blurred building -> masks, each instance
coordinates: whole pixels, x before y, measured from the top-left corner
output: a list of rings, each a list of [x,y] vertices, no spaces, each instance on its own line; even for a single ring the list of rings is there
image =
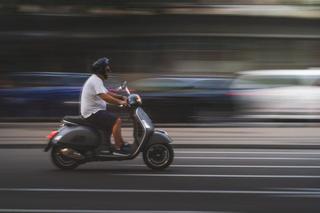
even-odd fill
[[[210,122],[232,118],[240,107],[234,96],[238,91],[228,91],[232,78],[220,78],[225,75],[232,75],[236,72],[246,70],[273,69],[303,69],[313,67],[320,67],[320,0],[195,0],[45,0],[1,0],[0,8],[0,120],[5,118],[45,120],[52,119],[59,119],[66,114],[78,114],[80,87],[88,76],[84,74],[98,57],[107,56],[111,58],[113,71],[119,78],[123,77],[130,82],[142,77],[145,83],[137,85],[141,91],[146,109],[155,121],[168,122]],[[160,87],[152,88],[161,82],[160,78],[166,83]],[[266,101],[278,105],[278,101]],[[159,114],[159,108],[165,110]],[[147,86],[151,81],[152,87]],[[143,85],[147,90],[143,91]]]
[[[199,0],[190,1],[166,0],[133,1],[125,0],[111,1],[93,0],[89,1],[81,0],[69,0],[41,1],[5,0],[0,2],[0,43],[1,47],[0,56],[0,64],[1,72],[26,71],[84,72],[97,57],[108,56],[113,60],[113,71],[124,73],[154,73],[203,74],[232,73],[237,71],[250,69],[297,68],[320,67],[320,0],[297,0],[293,1],[283,0],[235,0],[231,1]]]

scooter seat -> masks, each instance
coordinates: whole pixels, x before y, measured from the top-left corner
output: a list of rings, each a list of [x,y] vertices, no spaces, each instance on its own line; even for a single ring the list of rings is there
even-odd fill
[[[91,126],[92,128],[93,124],[92,124],[87,121],[81,116],[66,116],[63,118],[63,122],[64,121],[77,124],[87,126]]]

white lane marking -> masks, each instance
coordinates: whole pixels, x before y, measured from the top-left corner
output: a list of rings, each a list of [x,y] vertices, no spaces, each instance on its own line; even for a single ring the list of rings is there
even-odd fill
[[[298,169],[296,168],[303,169],[320,169],[320,166],[316,166],[302,165],[298,166],[286,165],[194,165],[190,165],[176,164],[172,164],[174,165],[170,165],[170,167],[177,168],[181,167],[184,168],[279,168]],[[145,165],[133,164],[125,164],[127,165],[122,165],[120,166],[139,167],[145,167]]]
[[[199,157],[180,157],[176,156],[175,159],[208,159],[225,160],[319,160],[320,162],[320,157],[301,158],[297,157],[213,157],[209,156]]]
[[[288,187],[290,188],[271,188],[275,190],[275,189],[280,190],[284,190],[299,191],[319,191],[320,193],[320,188],[294,188],[290,187],[292,188]]]
[[[290,179],[288,178],[314,179],[320,178],[320,175],[227,175],[203,174],[155,174],[145,173],[147,174],[140,173],[142,174],[134,173],[129,173],[127,174],[111,174],[114,176],[131,176],[150,177],[189,177],[208,178],[286,178]]]
[[[86,210],[81,210],[53,209],[0,209],[0,212],[14,212],[18,213],[22,212],[31,213],[39,213],[37,212],[46,213],[144,213],[146,212],[151,213],[149,212],[156,213],[207,213],[210,211],[169,211],[149,210],[94,210],[90,209]],[[215,211],[211,211],[209,212],[216,213],[231,213],[233,212]]]
[[[62,188],[0,188],[0,191],[5,192],[61,192],[66,193],[64,192],[91,193],[176,193],[199,194],[263,194],[261,195],[269,194],[280,195],[278,194],[287,195],[320,195],[320,191],[303,191],[281,190],[163,190],[131,189],[84,189],[68,188],[70,189]]]
[[[320,156],[320,152],[273,152],[255,151],[175,151],[175,153],[180,154],[280,154],[297,155],[315,155],[319,154]]]

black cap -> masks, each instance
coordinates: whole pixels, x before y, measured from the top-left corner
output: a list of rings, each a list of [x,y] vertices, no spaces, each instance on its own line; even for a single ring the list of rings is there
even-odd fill
[[[108,57],[104,57],[102,58],[101,58],[96,61],[92,64],[92,72],[96,74],[103,74],[105,71],[105,67],[110,64],[110,59],[106,58]]]

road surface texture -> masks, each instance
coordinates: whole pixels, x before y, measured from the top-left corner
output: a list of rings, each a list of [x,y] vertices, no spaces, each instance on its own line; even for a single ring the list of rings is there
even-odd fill
[[[38,148],[21,149],[12,148],[8,149],[0,149],[0,212],[163,212],[255,212],[259,213],[282,212],[320,212],[320,150],[312,149],[231,149],[175,148],[175,159],[171,167],[161,172],[152,171],[144,165],[141,156],[131,161],[113,162],[98,162],[85,164],[72,171],[61,171],[53,166],[49,158],[49,154]]]

